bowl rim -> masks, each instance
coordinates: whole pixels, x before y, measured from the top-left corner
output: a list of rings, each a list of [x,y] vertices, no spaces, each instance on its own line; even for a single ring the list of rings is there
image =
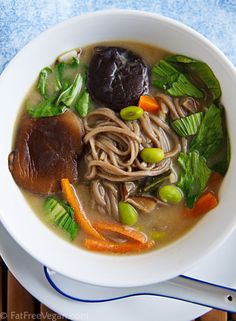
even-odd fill
[[[229,68],[236,78],[236,70],[234,66],[221,50],[219,49],[205,37],[196,31],[182,23],[171,18],[166,17],[162,15],[138,10],[114,9],[107,9],[83,14],[66,20],[52,27],[41,33],[30,41],[28,44],[21,49],[4,69],[0,76],[0,85],[1,87],[1,82],[7,73],[28,48],[34,45],[34,43],[45,37],[46,34],[51,33],[70,24],[74,24],[74,21],[92,18],[95,17],[107,15],[114,15],[121,14],[130,15],[138,17],[149,17],[160,21],[181,29],[197,38],[207,46],[211,48]],[[26,250],[29,254],[37,260],[46,265],[50,268],[68,277],[72,275],[63,267],[63,263],[60,267],[53,265],[53,261],[48,265],[44,258],[39,258],[37,253],[34,253],[30,246],[26,245],[18,236],[14,229],[7,223],[1,210],[0,213],[0,219],[4,226],[21,247]],[[88,283],[99,285],[119,287],[122,286],[138,286],[150,284],[157,282],[157,278],[151,278],[147,281],[143,281],[137,280],[135,284],[132,280],[132,283],[122,283],[119,279],[118,283],[115,279],[112,284],[111,281],[108,285],[104,280],[102,281],[98,278],[93,280],[89,277],[83,277],[83,281],[78,278],[78,280]],[[203,254],[205,255],[210,253],[222,244],[230,234],[235,230],[235,224],[229,227],[227,232],[215,241],[212,245],[208,247],[207,253]],[[202,254],[198,254],[193,262],[189,262],[189,264],[185,265],[185,271],[189,269],[196,264],[202,259]],[[168,279],[184,272],[182,268],[178,268],[173,275],[169,275],[166,279]],[[100,254],[98,255],[101,257],[104,255]],[[144,257],[146,254],[142,254]]]

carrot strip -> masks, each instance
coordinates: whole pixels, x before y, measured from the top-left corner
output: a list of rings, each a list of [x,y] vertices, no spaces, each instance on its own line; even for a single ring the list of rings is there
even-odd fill
[[[127,237],[135,241],[137,241],[143,244],[148,242],[146,241],[148,240],[146,234],[136,230],[133,228],[116,223],[102,222],[94,222],[93,226],[98,230],[108,231],[115,232],[122,235]]]
[[[95,251],[104,252],[122,253],[135,252],[146,250],[147,250],[153,247],[154,243],[155,242],[137,243],[133,243],[129,242],[125,243],[116,243],[111,241],[103,240],[86,239],[84,243],[84,245],[87,249]]]
[[[141,95],[139,101],[138,106],[140,107],[144,110],[148,112],[153,112],[157,111],[160,107],[156,100],[153,98],[152,97],[143,95],[142,97]]]
[[[105,238],[93,227],[91,223],[82,209],[82,207],[74,189],[67,178],[61,180],[61,183],[62,189],[65,195],[67,200],[71,206],[74,210],[75,219],[80,225],[83,230],[88,234],[96,238],[101,240],[105,240]]]
[[[213,193],[209,192],[208,192],[204,194],[197,200],[197,201],[195,205],[192,209],[184,209],[184,214],[188,216],[190,215],[193,216],[197,216],[205,214],[209,211],[216,207],[218,205],[218,201],[216,197]]]

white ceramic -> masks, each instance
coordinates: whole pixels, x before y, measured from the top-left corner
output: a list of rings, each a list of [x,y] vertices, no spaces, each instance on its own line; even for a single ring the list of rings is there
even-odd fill
[[[209,311],[207,308],[193,304],[165,298],[148,296],[132,297],[123,300],[94,304],[78,302],[69,299],[59,294],[50,286],[45,277],[43,270],[43,266],[29,255],[14,241],[0,223],[0,255],[1,255],[11,271],[18,280],[33,296],[56,312],[63,315],[71,320],[78,321],[116,321],[141,321],[145,320],[150,321],[168,321],[172,320],[179,321],[190,321]],[[202,279],[206,281],[232,287],[236,287],[236,273],[235,269],[236,263],[235,249],[236,243],[236,232],[234,232],[229,239],[212,254],[201,261],[193,270],[189,271],[185,274],[190,277]],[[91,286],[71,280],[60,275],[54,273],[50,276],[61,290],[73,296],[82,296],[87,297],[91,296]],[[108,292],[104,292],[102,287],[95,287],[98,295],[100,290],[100,299]],[[110,288],[110,294],[113,295],[117,292],[117,288]],[[182,292],[180,289],[178,293],[180,296]],[[196,296],[199,291],[195,291]]]
[[[0,78],[1,116],[0,155],[0,218],[3,224],[15,240],[30,254],[39,261],[64,275],[83,282],[107,286],[137,286],[159,282],[181,274],[215,249],[230,235],[236,223],[235,206],[235,195],[236,167],[232,166],[236,159],[236,140],[232,139],[236,134],[235,120],[236,116],[235,102],[236,98],[236,73],[234,67],[218,49],[202,36],[189,28],[173,20],[153,14],[135,11],[113,10],[94,13],[74,18],[56,26],[39,36],[26,46],[11,62]],[[219,206],[203,218],[193,230],[176,242],[160,250],[140,255],[122,256],[112,256],[97,254],[80,249],[61,239],[47,228],[32,212],[12,178],[8,170],[7,157],[11,149],[13,128],[18,110],[25,95],[41,69],[52,62],[61,53],[76,47],[84,46],[93,42],[120,39],[141,41],[162,47],[170,51],[194,57],[202,60],[209,64],[220,81],[223,93],[222,100],[226,107],[229,131],[231,139],[232,155],[231,165],[221,190]]]

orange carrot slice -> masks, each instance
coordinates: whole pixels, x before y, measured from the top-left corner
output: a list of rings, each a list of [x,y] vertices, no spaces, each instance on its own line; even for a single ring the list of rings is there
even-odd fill
[[[138,243],[133,243],[129,242],[125,243],[116,243],[111,241],[103,240],[86,239],[84,243],[85,247],[90,250],[102,252],[123,253],[133,252],[137,252],[150,249],[154,246],[154,242]]]
[[[142,97],[141,95],[139,101],[138,106],[140,107],[144,110],[148,112],[153,112],[157,111],[160,107],[156,100],[152,97],[143,95]]]
[[[197,216],[205,214],[209,211],[216,207],[218,205],[218,201],[216,197],[213,193],[209,192],[208,192],[204,194],[197,200],[197,201],[195,205],[192,209],[188,209],[186,208],[184,209],[184,213],[187,217],[189,215],[193,216]]]
[[[122,235],[123,236],[128,237],[128,238],[143,244],[146,243],[148,239],[145,233],[140,232],[133,228],[128,226],[124,226],[120,224],[116,223],[104,222],[94,222],[93,225],[95,229],[100,230],[114,232]]]
[[[83,230],[88,234],[96,238],[101,240],[105,240],[105,238],[94,228],[84,212],[74,189],[67,178],[61,180],[61,183],[62,189],[65,195],[67,200],[71,206],[74,210],[75,219],[80,225]]]

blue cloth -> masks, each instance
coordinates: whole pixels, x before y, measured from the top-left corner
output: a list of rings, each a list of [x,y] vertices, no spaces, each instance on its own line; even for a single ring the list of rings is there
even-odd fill
[[[0,0],[0,73],[19,50],[37,35],[51,26],[69,18],[87,12],[96,11],[102,9],[122,8],[131,9],[136,9],[154,12],[170,17],[183,22],[204,35],[223,51],[230,60],[236,65],[236,0],[131,0],[48,0]]]

